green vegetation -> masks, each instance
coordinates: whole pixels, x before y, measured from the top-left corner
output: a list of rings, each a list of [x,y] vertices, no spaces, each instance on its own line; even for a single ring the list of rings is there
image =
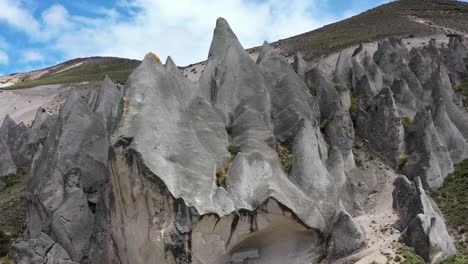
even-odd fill
[[[341,92],[345,91],[345,87],[342,85],[337,83],[333,83],[334,88],[335,88],[338,93],[343,93]]]
[[[455,229],[463,233],[468,232],[468,194],[467,196],[468,188],[468,159],[456,165],[454,173],[448,176],[441,187],[431,192],[430,195],[441,209],[449,225]]]
[[[413,121],[407,116],[402,116],[401,119],[402,124],[405,130],[408,130],[411,125]]]
[[[28,168],[18,168],[18,176],[12,176],[1,179],[6,185],[5,189],[0,191],[0,257],[5,256],[8,252],[12,239],[16,237],[22,230],[26,215],[26,202],[25,195],[26,183],[26,178],[29,172]],[[3,258],[4,263],[9,263],[7,258]]]
[[[236,155],[240,152],[240,148],[237,146],[231,145],[226,149],[230,152],[231,156],[229,162],[222,167],[217,169],[216,174],[216,182],[217,186],[226,188],[226,176],[230,166],[235,158]]]
[[[285,173],[288,174],[291,172],[292,166],[292,154],[289,146],[284,144],[279,143],[277,144],[276,145],[276,152],[277,152],[281,162],[282,167]]]
[[[353,143],[352,147],[355,149],[360,149],[364,147],[365,145],[365,143],[359,140],[355,140]]]
[[[454,87],[455,92],[459,94],[463,97],[463,102],[465,106],[468,106],[468,81],[458,86]]]
[[[11,237],[0,230],[0,257],[5,256],[8,254],[11,243]]]
[[[424,264],[426,263],[420,256],[415,253],[414,249],[411,248],[401,243],[399,243],[397,248],[396,253],[397,256],[395,258],[399,257],[399,259],[403,258],[403,260],[399,263],[406,264]]]
[[[232,133],[232,125],[226,125],[225,128],[228,135],[231,135]]]
[[[284,54],[288,56],[300,51],[306,61],[312,61],[330,53],[341,50],[346,47],[377,40],[393,36],[400,37],[405,37],[409,36],[416,37],[432,35],[435,31],[434,27],[409,20],[407,16],[415,16],[430,20],[434,23],[446,27],[451,27],[465,32],[468,27],[468,5],[464,3],[446,0],[430,1],[407,0],[403,1],[395,1],[378,7],[365,12],[361,14],[339,22],[331,24],[315,30],[273,43],[273,47],[278,47],[282,49]]]
[[[64,63],[61,67],[65,71],[59,72],[61,69],[46,74],[35,80],[25,80],[12,86],[5,88],[9,90],[29,88],[41,85],[56,84],[62,84],[75,83],[89,81],[101,81],[106,74],[115,82],[124,84],[133,70],[140,64],[140,61],[120,58],[99,58],[79,59]],[[80,59],[82,64],[78,66],[65,70],[64,69],[75,64],[80,63]]]
[[[399,157],[399,166],[400,168],[404,166],[408,161],[409,159],[409,155],[405,154],[400,154]]]
[[[239,147],[234,145],[230,145],[229,147],[228,145],[228,149],[227,147],[228,151],[232,154],[231,155],[235,156],[236,155],[240,152],[240,148]]]
[[[317,90],[315,86],[313,84],[311,80],[308,80],[306,84],[307,88],[311,95],[316,96],[317,96]]]
[[[227,172],[229,168],[230,164],[231,166],[231,160],[229,163],[224,166],[220,168],[216,171],[216,176],[217,182],[216,180],[217,186],[221,187],[226,188],[226,178]]]
[[[454,238],[456,247],[459,252],[459,256],[449,258],[441,263],[448,264],[468,263],[468,241],[463,240],[463,236],[466,236],[468,232],[468,197],[467,193],[468,189],[468,159],[455,166],[455,172],[448,176],[441,187],[431,192],[430,195],[434,200],[444,215],[451,234]]]

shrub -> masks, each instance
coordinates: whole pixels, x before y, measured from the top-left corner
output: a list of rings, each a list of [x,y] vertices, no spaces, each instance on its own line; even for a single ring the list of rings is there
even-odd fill
[[[227,148],[231,155],[231,157],[228,163],[222,167],[216,170],[216,182],[217,186],[226,188],[226,179],[227,173],[231,164],[235,157],[240,151],[240,148],[237,146],[231,145]]]
[[[356,149],[360,149],[364,147],[364,142],[357,140],[356,139],[353,143],[352,147]]]
[[[224,166],[220,168],[216,171],[216,176],[217,182],[216,180],[217,186],[221,187],[226,188],[226,175],[230,165],[230,162]]]
[[[426,262],[419,256],[415,253],[414,249],[411,248],[403,244],[399,244],[399,246],[397,250],[396,249],[396,254],[399,255],[405,259],[400,263],[407,264],[425,264]]]
[[[225,128],[228,135],[231,135],[232,133],[232,125],[226,125]]]
[[[409,159],[409,155],[405,154],[401,154],[399,157],[399,166],[400,168],[404,166],[408,161]]]
[[[402,116],[401,119],[402,124],[405,130],[408,130],[412,123],[412,120],[407,116]]]
[[[292,156],[291,151],[289,147],[283,144],[278,143],[277,145],[276,143],[276,152],[278,153],[281,163],[283,169],[286,174],[289,174],[292,168]]]
[[[461,233],[465,233],[468,232],[468,197],[467,193],[468,187],[468,158],[455,166],[454,172],[446,178],[442,186],[435,190],[431,191],[430,195],[434,200],[442,211],[449,226]],[[468,250],[466,250],[466,254],[468,255]]]
[[[338,93],[342,93],[345,89],[345,87],[340,84],[336,83],[333,84],[334,87]]]
[[[229,145],[231,146],[228,146],[227,150],[229,151],[232,156],[233,156],[237,155],[240,151],[240,148],[239,147],[234,145]]]
[[[316,96],[317,96],[317,90],[313,84],[312,81],[308,80],[306,84],[307,88],[311,95]]]
[[[10,236],[6,234],[2,231],[0,229],[0,257],[5,256],[7,255],[11,244],[11,240]]]

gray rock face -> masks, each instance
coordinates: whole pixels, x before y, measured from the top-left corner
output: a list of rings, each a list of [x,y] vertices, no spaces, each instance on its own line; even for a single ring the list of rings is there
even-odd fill
[[[42,263],[51,264],[77,264],[78,262],[71,261],[69,256],[65,250],[57,243],[54,240],[44,233],[40,233],[39,235],[26,241],[22,241],[13,245],[12,252],[12,259],[18,264],[44,264]]]
[[[331,252],[329,254],[329,261],[332,262],[358,251],[366,246],[366,239],[365,232],[361,226],[355,222],[349,214],[345,212],[341,212],[338,216],[338,218],[334,226],[331,236],[332,237],[330,241]]]
[[[423,257],[427,262],[436,263],[440,261],[456,254],[457,252],[452,240],[448,234],[445,226],[444,219],[435,203],[426,195],[419,178],[416,178],[414,182],[409,181],[406,177],[402,176],[395,181],[395,189],[393,193],[393,205],[394,209],[399,216],[402,230],[405,230],[403,235],[406,244],[414,248],[417,254]]]
[[[34,120],[30,128],[20,128],[21,132],[15,141],[15,143],[11,150],[14,161],[17,166],[22,167],[29,167],[31,163],[35,153],[37,152],[39,145],[44,143],[48,135],[50,129],[55,121],[55,117],[51,116],[43,109],[39,108],[37,112]],[[20,127],[25,125],[19,124],[19,128]]]
[[[430,188],[435,188],[441,186],[445,177],[454,170],[453,166],[453,162],[447,147],[442,144],[439,136],[433,122],[430,109],[418,113],[414,118],[414,122],[409,129],[407,139],[407,152],[409,155],[409,161],[404,165],[403,170],[405,174],[410,176],[419,175],[425,185]]]
[[[26,240],[15,244],[12,251],[18,261],[34,263],[193,263],[201,264],[222,263],[314,263],[324,258],[334,263],[366,246],[366,233],[352,217],[365,210],[356,200],[356,195],[371,195],[371,186],[366,194],[356,194],[359,190],[354,184],[362,170],[355,168],[353,146],[355,135],[366,144],[366,148],[385,158],[396,168],[401,154],[409,154],[409,161],[400,169],[411,178],[421,176],[425,185],[432,188],[440,185],[456,163],[466,158],[468,152],[466,114],[455,102],[450,78],[464,78],[454,59],[447,65],[450,55],[433,45],[409,52],[399,40],[392,39],[381,42],[378,51],[372,56],[366,51],[359,51],[351,56],[342,51],[332,72],[325,72],[326,65],[319,65],[308,72],[308,67],[298,54],[292,66],[265,42],[256,63],[250,58],[225,20],[220,18],[217,23],[205,68],[198,82],[192,82],[184,76],[170,57],[164,65],[148,55],[130,77],[121,91],[107,78],[89,100],[72,93],[56,120],[39,110],[31,129],[6,120],[0,131],[5,149],[12,153],[9,159],[22,164],[32,160],[32,172],[27,185],[28,215]],[[444,258],[454,253],[441,216],[420,187],[399,179],[394,193],[395,207],[406,230],[407,243],[428,259]],[[463,54],[461,46],[453,41],[447,48]],[[409,127],[402,126],[407,117],[414,120]],[[307,91],[309,82],[317,93]],[[416,245],[419,239],[427,244]]]
[[[107,77],[102,86],[95,94],[88,105],[85,99],[76,93],[70,95],[56,120],[39,110],[33,125],[23,143],[18,149],[26,160],[34,148],[38,149],[32,162],[31,174],[27,186],[28,213],[26,238],[31,239],[26,242],[20,242],[13,247],[12,252],[22,258],[34,249],[34,239],[42,234],[46,234],[55,246],[49,251],[52,256],[42,255],[43,261],[37,263],[82,263],[89,260],[89,249],[95,221],[96,205],[102,194],[107,177],[108,143],[109,134],[113,127],[116,119],[120,96],[117,89]]]
[[[358,93],[358,105],[359,109],[357,115],[356,128],[357,126],[357,135],[367,141],[370,148],[374,151],[383,155],[389,160],[391,164],[396,165],[399,155],[403,152],[404,144],[404,131],[393,95],[390,89],[386,88],[382,89],[380,93],[374,98],[373,94],[366,76],[359,82]]]
[[[13,176],[17,174],[17,169],[15,164],[12,159],[8,145],[1,139],[0,140],[0,180],[1,182],[1,177],[9,176]]]

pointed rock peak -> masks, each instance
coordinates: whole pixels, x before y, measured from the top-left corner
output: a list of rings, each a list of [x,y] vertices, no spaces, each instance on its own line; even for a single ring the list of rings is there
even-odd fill
[[[171,67],[175,66],[176,68],[176,65],[171,56],[168,56],[166,60],[165,65],[166,67],[171,66]]]
[[[117,92],[119,91],[115,83],[106,75],[101,86],[102,90],[107,91]]]
[[[169,55],[166,60],[165,66],[167,70],[171,71],[175,71],[179,72],[179,68],[176,65],[173,60]]]
[[[102,86],[104,87],[107,86],[115,86],[113,81],[112,81],[108,75],[105,75]]]
[[[2,128],[4,126],[15,126],[17,125],[15,121],[8,115],[10,114],[7,114],[4,119],[2,124]]]
[[[151,52],[150,52],[146,54],[143,61],[145,62],[146,61],[151,61],[156,63],[157,64],[162,64],[160,58],[155,54]]]
[[[295,72],[302,78],[304,78],[305,73],[306,69],[306,63],[301,52],[297,52],[294,57],[294,60],[292,66]]]
[[[239,46],[242,50],[243,49],[239,41],[234,33],[225,19],[221,17],[217,19],[216,26],[215,31],[214,29],[213,37],[208,56],[208,58],[221,58],[228,47],[234,44]]]
[[[260,51],[259,55],[257,59],[257,62],[258,64],[262,62],[261,61],[273,51],[273,48],[269,45],[270,44],[266,41],[265,40]]]

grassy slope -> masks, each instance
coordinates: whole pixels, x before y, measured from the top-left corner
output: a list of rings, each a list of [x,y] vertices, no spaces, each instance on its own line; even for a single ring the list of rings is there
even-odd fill
[[[468,194],[467,196],[468,188],[468,159],[457,165],[453,174],[449,175],[442,186],[436,190],[432,191],[430,195],[437,204],[443,213],[448,225],[450,233],[454,237],[460,256],[456,258],[454,258],[442,263],[468,263],[468,241],[463,241],[463,236],[468,236]]]
[[[7,187],[0,191],[0,258],[4,256],[8,251],[9,246],[11,242],[10,238],[16,238],[23,230],[23,226],[26,216],[26,203],[25,194],[27,173],[29,173],[27,168],[20,168],[18,171],[18,176],[3,178],[2,179],[7,185]]]
[[[345,20],[325,26],[319,29],[273,43],[271,45],[281,48],[286,56],[294,55],[297,52],[301,52],[306,60],[310,61],[350,46],[365,42],[370,42],[391,36],[408,36],[412,34],[415,36],[426,36],[436,33],[432,27],[408,20],[408,16],[410,15],[428,19],[441,26],[449,27],[464,31],[468,31],[468,3],[463,3],[444,0],[435,1],[413,0],[405,0],[403,1],[397,1],[381,6]]]
[[[63,72],[47,74],[35,80],[26,80],[22,82],[6,88],[4,89],[19,89],[28,88],[40,85],[51,84],[58,84],[73,83],[87,81],[93,81],[102,80],[103,75],[108,75],[114,82],[125,83],[131,73],[140,63],[140,61],[120,58],[93,58],[89,60],[85,60],[83,64],[79,66],[63,71]],[[74,64],[66,61],[65,65],[72,65]],[[75,60],[73,61],[77,62],[79,61]]]

